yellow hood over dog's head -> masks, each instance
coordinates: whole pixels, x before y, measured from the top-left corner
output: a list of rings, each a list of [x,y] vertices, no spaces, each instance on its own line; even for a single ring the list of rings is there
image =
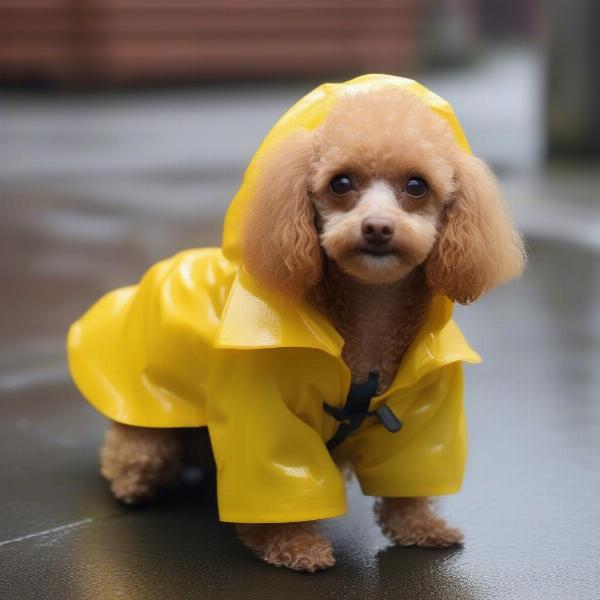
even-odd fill
[[[522,246],[508,218],[493,176],[482,162],[471,155],[469,146],[450,104],[413,80],[385,75],[365,75],[345,83],[322,85],[295,104],[270,131],[253,159],[227,214],[223,243],[225,257],[242,264],[260,284],[285,295],[301,297],[322,278],[324,261],[332,261],[349,275],[368,284],[390,283],[402,278],[422,264],[431,287],[457,301],[467,303],[520,272],[523,261]]]

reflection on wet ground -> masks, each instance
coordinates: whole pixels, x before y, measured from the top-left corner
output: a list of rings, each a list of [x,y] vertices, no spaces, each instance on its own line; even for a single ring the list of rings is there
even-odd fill
[[[130,511],[113,502],[97,471],[97,448],[104,424],[68,381],[64,360],[64,334],[68,324],[105,290],[135,281],[150,264],[183,248],[219,244],[223,210],[236,188],[242,171],[230,163],[207,169],[200,160],[198,169],[169,167],[111,173],[81,172],[0,177],[0,273],[4,288],[0,300],[0,470],[3,482],[0,498],[0,597],[148,598],[189,597],[322,598],[573,598],[596,599],[600,576],[598,456],[600,452],[600,222],[594,174],[578,169],[566,203],[553,181],[565,182],[561,174],[509,176],[505,182],[519,222],[528,234],[530,265],[524,278],[457,312],[457,318],[473,345],[484,356],[484,364],[466,369],[471,455],[464,492],[443,501],[444,512],[467,533],[464,549],[441,551],[390,548],[373,523],[369,500],[351,485],[349,516],[326,523],[337,549],[338,567],[317,577],[304,577],[258,564],[235,539],[231,527],[217,522],[212,482],[170,493],[153,507]],[[263,133],[246,132],[242,147],[251,149]]]

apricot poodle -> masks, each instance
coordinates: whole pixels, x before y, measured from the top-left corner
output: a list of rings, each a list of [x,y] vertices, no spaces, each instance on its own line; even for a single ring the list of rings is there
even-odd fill
[[[342,358],[351,370],[353,383],[365,382],[374,370],[380,373],[378,393],[389,386],[406,351],[422,325],[431,298],[438,292],[461,304],[470,304],[490,289],[520,274],[524,265],[523,244],[506,211],[494,176],[482,161],[459,149],[451,127],[415,96],[401,89],[383,89],[370,93],[357,93],[341,98],[322,125],[312,131],[297,131],[277,145],[277,152],[264,158],[253,209],[247,216],[243,232],[245,267],[258,281],[282,294],[307,299],[332,322],[345,341]],[[194,435],[175,429],[153,429],[112,424],[102,450],[102,473],[110,481],[114,496],[130,504],[152,498],[159,487],[175,480],[184,464],[202,459],[189,453],[199,443]],[[238,524],[238,536],[261,559],[275,565],[312,572],[335,564],[331,544],[314,522],[270,524]],[[437,516],[429,498],[377,498],[374,508],[377,522],[390,540],[399,545],[443,547],[461,543],[462,533]],[[208,458],[210,444],[203,443]]]

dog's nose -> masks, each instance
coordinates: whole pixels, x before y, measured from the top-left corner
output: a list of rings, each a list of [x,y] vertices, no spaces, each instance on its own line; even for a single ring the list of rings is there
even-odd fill
[[[390,219],[378,217],[366,217],[362,223],[362,235],[369,244],[379,245],[387,243],[392,238],[394,231],[394,227],[393,223]]]

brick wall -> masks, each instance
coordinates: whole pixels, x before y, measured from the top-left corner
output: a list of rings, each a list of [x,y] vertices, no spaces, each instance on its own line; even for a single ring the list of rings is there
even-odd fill
[[[418,0],[55,0],[0,0],[0,78],[5,79],[44,79],[61,82],[95,83],[276,77],[348,74],[366,71],[402,72],[414,63],[421,15]]]

